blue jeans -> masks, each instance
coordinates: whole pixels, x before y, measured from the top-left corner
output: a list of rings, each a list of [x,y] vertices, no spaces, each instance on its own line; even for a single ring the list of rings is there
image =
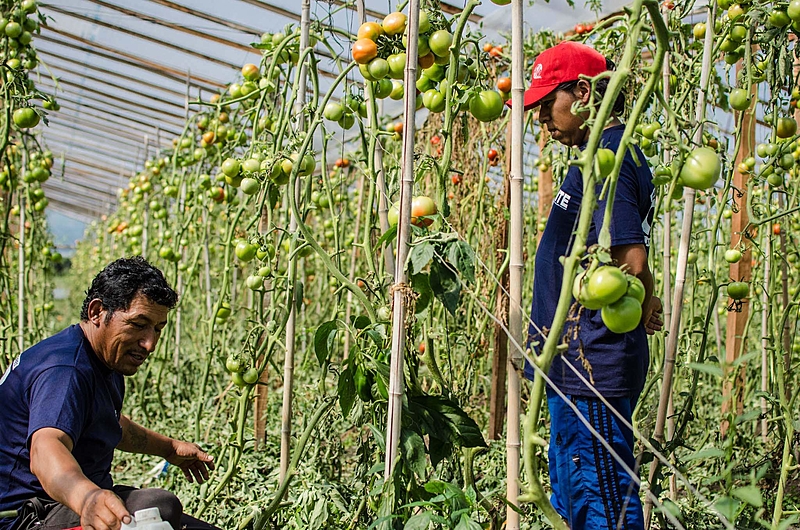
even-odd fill
[[[588,429],[569,405],[557,395],[548,393],[548,405],[551,417],[551,435],[549,449],[550,478],[553,491],[551,501],[558,513],[567,520],[572,530],[644,530],[642,507],[638,495],[639,487],[596,437]],[[579,412],[609,444],[630,469],[638,473],[633,452],[633,434],[598,398],[566,395],[569,402],[577,407]],[[624,398],[605,399],[630,423],[635,400]]]

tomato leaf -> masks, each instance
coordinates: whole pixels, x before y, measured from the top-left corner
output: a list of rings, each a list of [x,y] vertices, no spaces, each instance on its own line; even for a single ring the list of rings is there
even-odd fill
[[[703,363],[687,363],[688,367],[694,370],[721,378],[723,377],[723,372],[721,367]]]
[[[337,329],[337,324],[335,320],[325,322],[318,327],[315,333],[314,344],[315,353],[320,366],[322,366],[327,362],[330,351]]]
[[[426,530],[429,528],[432,518],[431,512],[426,511],[415,515],[408,519],[403,528],[403,530]]]
[[[423,268],[430,262],[434,255],[434,248],[432,244],[428,242],[424,242],[413,246],[409,255],[410,274],[413,275],[420,273]]]
[[[739,499],[752,506],[759,508],[764,504],[760,490],[756,486],[750,485],[745,487],[736,488],[731,491],[731,495]]]
[[[694,460],[715,458],[719,458],[725,456],[725,452],[723,450],[713,447],[701,449],[682,458],[683,461],[686,462]]]
[[[462,513],[460,519],[459,523],[456,525],[455,530],[482,530],[482,527],[470,517],[467,513]]]
[[[450,263],[454,265],[468,283],[475,284],[475,279],[474,273],[475,267],[475,255],[473,250],[467,242],[462,240],[458,240],[448,245],[447,256]]]
[[[338,389],[339,401],[343,416],[347,417],[355,401],[356,395],[356,391],[354,383],[353,374],[354,369],[352,364],[348,363],[345,369],[343,369],[339,376],[338,385]]]
[[[375,248],[379,248],[383,246],[387,242],[395,239],[397,232],[397,225],[393,226],[390,226],[388,230],[382,234],[375,244]]]
[[[426,311],[429,306],[433,296],[433,293],[430,286],[429,275],[422,273],[423,274],[411,275],[411,281],[412,289],[419,295],[416,302],[415,309],[415,313],[419,318]]]
[[[403,429],[401,432],[401,438],[400,443],[403,456],[409,468],[419,477],[424,478],[427,465],[427,461],[424,442],[419,434],[409,429]]]
[[[434,439],[461,447],[486,447],[486,443],[476,422],[471,418],[454,402],[445,398],[437,396],[422,396],[409,397],[409,409],[413,417],[423,434],[428,434],[431,438],[431,445]]]
[[[457,275],[448,263],[444,263],[438,260],[434,260],[431,264],[430,274],[429,279],[431,288],[434,294],[442,303],[449,312],[454,316],[460,300],[461,282]]]
[[[362,315],[355,317],[351,315],[351,322],[353,326],[357,329],[361,330],[365,329],[369,326],[371,322],[367,316]]]
[[[295,309],[298,313],[302,310],[303,306],[304,290],[304,286],[302,281],[297,281],[295,284],[294,299],[295,305]]]

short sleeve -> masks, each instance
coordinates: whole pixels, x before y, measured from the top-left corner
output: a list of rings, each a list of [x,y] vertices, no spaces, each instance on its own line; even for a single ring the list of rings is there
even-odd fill
[[[30,388],[29,413],[29,422],[26,444],[30,447],[31,437],[37,430],[50,427],[59,429],[67,434],[75,444],[86,424],[91,410],[91,401],[88,385],[80,376],[73,366],[55,366],[44,371],[38,376]]]
[[[634,244],[645,244],[645,236],[642,225],[643,221],[641,217],[639,199],[640,195],[638,187],[638,182],[633,160],[627,156],[621,169],[617,184],[612,213],[610,230],[611,240],[611,246]],[[598,230],[598,237],[603,222],[607,200],[605,199],[598,201],[598,208],[593,212],[594,223]],[[602,186],[598,186],[598,193],[602,187]]]

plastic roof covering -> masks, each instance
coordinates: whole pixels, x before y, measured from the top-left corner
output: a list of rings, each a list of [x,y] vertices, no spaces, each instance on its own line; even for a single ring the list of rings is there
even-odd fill
[[[300,19],[301,0],[49,0],[42,0],[39,5],[49,22],[34,42],[42,64],[37,82],[42,90],[56,94],[62,110],[49,113],[49,126],[40,126],[44,140],[59,161],[45,186],[51,209],[84,223],[115,209],[117,188],[126,186],[130,177],[161,148],[170,148],[172,139],[181,133],[187,115],[186,100],[219,91],[237,78],[242,64],[260,61],[260,51],[250,47],[265,32],[277,32]],[[589,21],[620,9],[626,2],[615,0],[606,3],[601,14],[558,0],[550,4],[537,4],[526,8],[525,21],[527,29],[535,31],[544,28],[566,31],[579,21]],[[354,33],[359,24],[354,4],[347,6],[340,0],[311,0],[311,19]],[[490,39],[510,30],[510,6],[499,7],[486,0],[474,12],[471,19]],[[329,54],[318,45],[320,64],[320,91],[326,90],[334,78],[324,72],[336,72]],[[394,9],[395,4],[386,0],[366,0],[367,20],[377,20]],[[340,37],[333,44],[345,61],[349,60],[349,41]],[[455,14],[464,6],[459,0],[440,2],[443,10]],[[56,88],[50,74],[59,80]],[[392,102],[400,113],[400,102]]]

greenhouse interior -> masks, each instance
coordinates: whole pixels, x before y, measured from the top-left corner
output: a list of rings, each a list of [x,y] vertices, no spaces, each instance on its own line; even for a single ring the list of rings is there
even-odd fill
[[[522,0],[1,0],[0,238],[0,529],[356,529],[399,530],[800,529],[800,49],[800,0],[603,0],[534,2]]]

